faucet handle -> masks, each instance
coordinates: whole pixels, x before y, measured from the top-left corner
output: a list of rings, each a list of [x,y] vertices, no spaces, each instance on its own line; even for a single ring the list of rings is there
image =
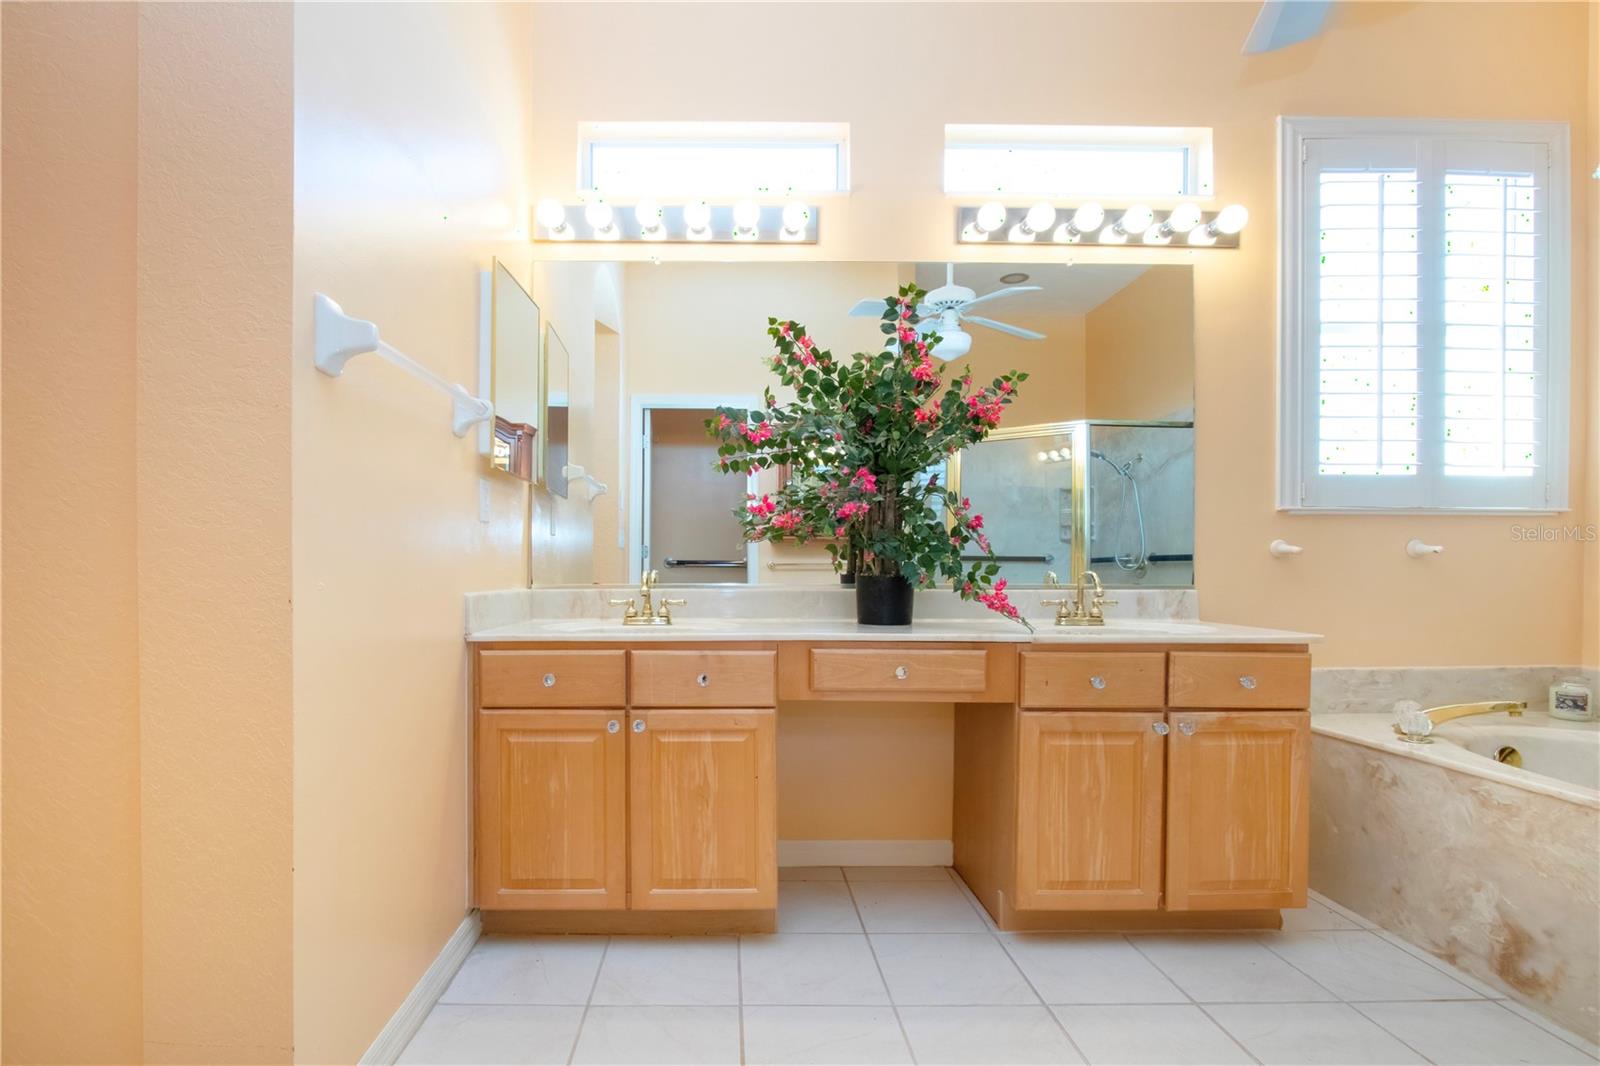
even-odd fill
[[[1066,598],[1060,599],[1041,599],[1039,602],[1041,606],[1063,606],[1068,604],[1072,601]]]
[[[658,602],[663,608],[675,606],[683,606],[687,603],[686,599],[680,598],[667,598],[663,597]]]
[[[609,606],[616,606],[625,607],[625,612],[624,617],[633,617],[637,615],[637,610],[635,598],[630,597],[624,599],[612,598],[608,600]]]

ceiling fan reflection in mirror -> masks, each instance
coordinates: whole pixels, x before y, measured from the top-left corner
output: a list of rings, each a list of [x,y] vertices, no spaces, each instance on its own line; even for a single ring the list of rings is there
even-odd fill
[[[996,299],[1021,293],[1042,290],[1038,285],[1004,287],[979,296],[973,289],[955,284],[953,263],[949,263],[946,284],[927,293],[916,309],[918,333],[937,333],[941,341],[931,350],[934,356],[946,362],[969,354],[973,337],[962,328],[962,323],[967,322],[1029,340],[1043,340],[1045,334],[968,313],[970,308]],[[885,308],[883,299],[862,299],[851,309],[850,316],[880,318]]]

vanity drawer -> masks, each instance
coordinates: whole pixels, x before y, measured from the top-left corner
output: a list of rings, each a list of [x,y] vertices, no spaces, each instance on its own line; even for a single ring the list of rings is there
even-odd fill
[[[916,648],[898,649],[835,648],[812,648],[809,659],[809,688],[817,694],[917,694],[925,698],[950,698],[984,693],[990,685],[989,654],[985,649]]]
[[[1310,655],[1303,653],[1175,652],[1170,653],[1168,681],[1168,702],[1170,706],[1184,708],[1275,709],[1297,709],[1310,707]]]
[[[1162,652],[1048,652],[1026,651],[1022,653],[1020,702],[1024,707],[1105,709],[1110,708],[1159,708],[1164,705],[1166,693],[1166,655]]]
[[[630,652],[630,675],[633,706],[668,708],[770,707],[776,705],[776,654],[769,650],[651,650]]]
[[[479,652],[478,669],[479,705],[485,708],[566,708],[623,707],[626,703],[625,653],[620,650],[575,651],[507,650],[484,650]]]

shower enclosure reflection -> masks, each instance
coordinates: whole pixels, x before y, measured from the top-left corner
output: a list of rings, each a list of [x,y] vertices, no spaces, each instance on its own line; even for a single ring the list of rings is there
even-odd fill
[[[1093,569],[1106,585],[1184,587],[1193,584],[1193,423],[1188,421],[1081,421],[1006,428],[962,453],[955,472],[956,487],[984,517],[1004,577],[1016,584],[1040,584],[1053,572],[1069,583],[1084,569]]]

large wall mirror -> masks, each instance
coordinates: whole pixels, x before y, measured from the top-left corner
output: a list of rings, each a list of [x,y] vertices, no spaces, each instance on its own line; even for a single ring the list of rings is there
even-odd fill
[[[766,365],[768,316],[803,322],[818,342],[841,357],[882,345],[877,319],[849,315],[857,301],[891,295],[909,280],[930,291],[951,281],[980,295],[1011,286],[1028,290],[984,302],[982,317],[1041,339],[970,323],[971,351],[953,362],[985,378],[1012,368],[1030,374],[997,433],[952,459],[947,475],[983,514],[1004,574],[1015,585],[1043,584],[1051,571],[1070,582],[1075,566],[1093,568],[1109,586],[1187,587],[1194,583],[1194,403],[1193,282],[1185,265],[1071,265],[1052,263],[570,263],[540,262],[551,291],[581,291],[596,270],[611,272],[620,301],[619,368],[599,375],[605,395],[577,395],[567,382],[597,382],[593,368],[557,368],[558,333],[547,332],[549,387],[545,424],[552,472],[559,453],[613,487],[616,536],[594,536],[592,565],[547,582],[636,580],[642,569],[656,569],[663,584],[836,584],[824,545],[746,544],[734,514],[749,493],[775,488],[783,472],[768,470],[749,480],[715,473],[716,447],[700,426],[717,405],[756,405],[764,388],[777,386]],[[564,328],[559,310],[546,309],[557,328]]]

